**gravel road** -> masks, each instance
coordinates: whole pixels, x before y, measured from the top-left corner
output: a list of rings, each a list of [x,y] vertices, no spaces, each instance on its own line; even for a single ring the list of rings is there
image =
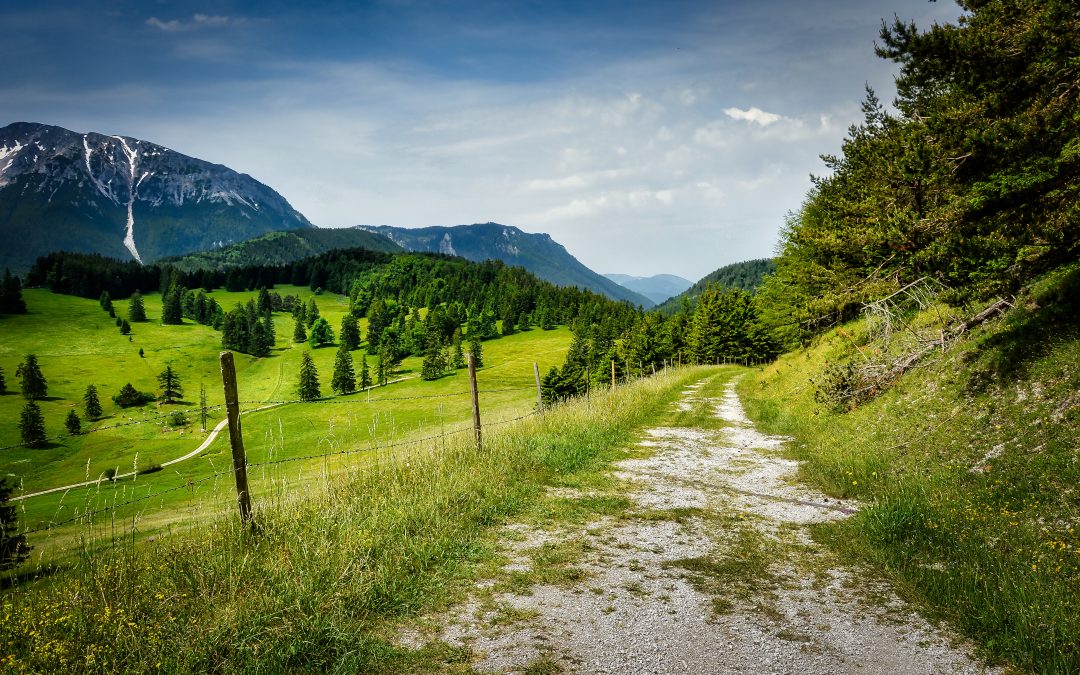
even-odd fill
[[[637,455],[614,466],[634,507],[623,516],[607,516],[580,526],[509,525],[505,531],[506,574],[530,572],[536,552],[559,542],[579,541],[582,554],[573,564],[582,573],[517,592],[500,591],[497,580],[482,581],[471,600],[437,617],[430,617],[401,633],[401,643],[415,647],[434,639],[468,647],[474,657],[472,667],[481,672],[680,673],[880,673],[888,675],[996,672],[973,659],[970,648],[942,627],[932,626],[896,597],[888,585],[863,570],[843,563],[807,535],[807,525],[848,516],[858,505],[836,502],[795,482],[796,463],[777,455],[786,439],[764,435],[753,429],[730,382],[721,398],[705,399],[699,385],[687,388],[677,405],[686,411],[705,402],[725,424],[719,429],[664,427],[648,430]],[[552,495],[559,500],[591,496],[562,488]]]

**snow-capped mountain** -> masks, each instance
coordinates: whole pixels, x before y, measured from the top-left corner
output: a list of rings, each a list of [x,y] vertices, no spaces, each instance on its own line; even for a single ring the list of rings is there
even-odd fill
[[[312,227],[311,223],[275,191],[251,177],[223,166],[190,157],[153,143],[129,137],[73,132],[59,127],[33,123],[14,123],[0,129],[0,231],[6,243],[0,251],[0,266],[23,272],[38,256],[57,250],[95,252],[118,258],[133,258],[143,262],[240,241],[271,231]]]

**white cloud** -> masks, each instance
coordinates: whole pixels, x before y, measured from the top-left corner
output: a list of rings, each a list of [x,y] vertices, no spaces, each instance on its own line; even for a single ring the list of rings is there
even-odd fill
[[[746,110],[742,110],[735,107],[729,107],[722,111],[729,117],[736,120],[743,120],[758,124],[763,127],[768,126],[784,118],[780,115],[764,111],[756,107],[752,107]]]
[[[236,19],[226,16],[195,13],[189,22],[176,19],[166,21],[153,16],[146,20],[145,24],[165,32],[183,32],[203,28],[212,28],[223,27],[233,23],[237,23]]]

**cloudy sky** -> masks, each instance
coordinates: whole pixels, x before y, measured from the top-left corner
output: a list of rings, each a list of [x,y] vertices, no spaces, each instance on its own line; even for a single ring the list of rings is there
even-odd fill
[[[785,213],[798,208],[813,172],[823,171],[818,154],[837,151],[848,125],[857,119],[865,82],[891,100],[893,66],[874,57],[872,48],[882,18],[914,19],[920,25],[955,20],[960,10],[948,0],[797,0],[458,2],[395,0],[364,2],[37,1],[0,4],[0,124],[33,120],[73,129],[139,137],[250,174],[274,188],[319,227],[361,224],[446,225],[493,221],[550,234],[595,271],[647,275],[672,272],[693,280],[726,263],[772,254]]]

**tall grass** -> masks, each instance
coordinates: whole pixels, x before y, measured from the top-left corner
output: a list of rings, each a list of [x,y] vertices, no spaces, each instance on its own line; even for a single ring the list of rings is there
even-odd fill
[[[701,376],[699,369],[667,373],[549,410],[544,415],[485,430],[482,452],[467,434],[382,453],[362,465],[324,470],[317,480],[297,481],[283,475],[272,481],[273,491],[257,501],[257,531],[254,535],[230,515],[185,532],[104,548],[96,545],[89,530],[84,554],[73,568],[50,578],[16,585],[5,592],[0,638],[0,663],[16,671],[304,671],[391,672],[420,668],[435,646],[415,652],[395,646],[386,636],[387,626],[396,618],[446,602],[451,589],[491,555],[491,527],[525,508],[548,483],[595,465],[630,439],[635,430],[660,414],[685,382]]]
[[[749,415],[771,432],[793,435],[792,453],[804,462],[802,476],[837,497],[861,499],[864,508],[846,522],[822,527],[817,534],[845,552],[874,562],[932,614],[944,617],[979,643],[987,656],[1036,672],[1080,672],[1080,477],[1080,397],[1080,343],[1076,315],[1046,304],[1061,321],[1032,309],[1041,305],[1038,285],[1013,314],[980,330],[904,378],[894,388],[851,412],[837,413],[813,402],[814,381],[831,364],[851,356],[850,342],[861,334],[858,323],[832,333],[809,349],[790,354],[739,386]],[[1052,297],[1061,280],[1049,279],[1047,293]],[[1018,338],[1028,347],[1014,349]]]

